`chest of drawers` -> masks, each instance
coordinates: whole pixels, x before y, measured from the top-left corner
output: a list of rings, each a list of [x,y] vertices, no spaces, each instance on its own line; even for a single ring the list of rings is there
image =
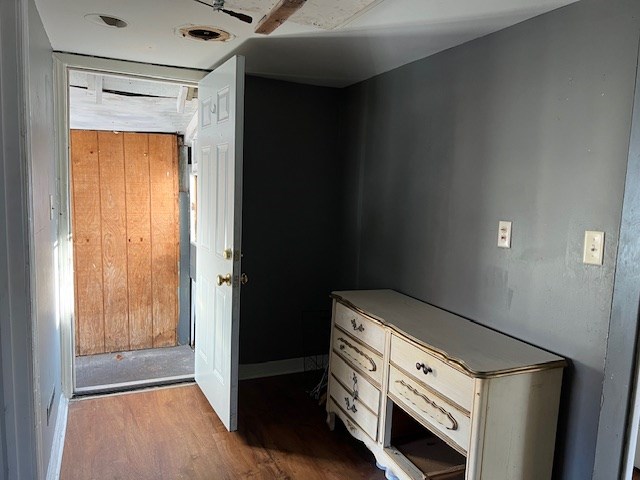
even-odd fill
[[[327,408],[329,425],[332,429],[337,415],[353,436],[363,442],[373,453],[379,466],[388,470],[388,478],[410,479],[523,480],[542,480],[551,478],[551,474],[562,374],[566,361],[562,358],[432,306],[390,290],[333,292],[334,301]]]

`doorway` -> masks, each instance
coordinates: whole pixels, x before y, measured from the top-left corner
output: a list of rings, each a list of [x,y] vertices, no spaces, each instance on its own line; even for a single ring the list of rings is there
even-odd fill
[[[61,198],[68,200],[68,272],[61,271],[61,285],[72,286],[71,295],[62,295],[61,302],[71,312],[69,329],[62,327],[66,376],[65,389],[76,395],[120,390],[193,379],[194,362],[190,291],[190,147],[197,129],[197,84],[193,81],[181,81],[119,74],[105,70],[67,67],[62,71],[67,102],[65,130],[69,154],[61,164]],[[199,77],[188,71],[186,77]]]

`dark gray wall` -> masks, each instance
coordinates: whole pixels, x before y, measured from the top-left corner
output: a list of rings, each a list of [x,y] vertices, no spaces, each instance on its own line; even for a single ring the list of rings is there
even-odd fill
[[[252,363],[291,358],[328,351],[328,331],[330,319],[329,293],[340,281],[341,237],[339,214],[342,203],[342,191],[337,181],[341,172],[341,154],[338,145],[338,90],[302,85],[248,76],[246,80],[245,103],[243,194],[243,271],[247,273],[250,281],[241,293],[240,363]]]
[[[640,76],[637,72],[633,116],[622,215],[619,246],[615,276],[612,308],[607,345],[607,352],[593,480],[606,480],[612,478],[622,478],[623,473],[632,468],[638,431],[630,431],[627,423],[630,412],[629,408],[636,397],[630,394],[639,386],[633,383],[638,374],[635,370],[638,361],[635,355],[640,307]],[[628,439],[631,439],[629,451],[629,466],[611,459],[621,458]]]
[[[189,185],[189,147],[182,145],[179,149],[179,217],[180,221],[179,236],[179,253],[180,257],[179,282],[179,318],[177,332],[179,345],[185,345],[189,343],[190,339],[191,320],[190,315],[191,302],[190,289],[190,256],[191,252],[190,233],[190,208]]]
[[[359,188],[346,217],[356,264],[351,267],[358,288],[390,287],[570,358],[572,365],[565,374],[554,478],[583,480],[591,477],[596,440],[629,141],[640,24],[640,1],[584,1],[387,73],[353,87],[346,92],[345,122],[348,186]],[[606,231],[605,259],[602,268],[581,264],[583,236],[586,229]],[[512,249],[504,250],[496,247],[498,220],[513,221]]]

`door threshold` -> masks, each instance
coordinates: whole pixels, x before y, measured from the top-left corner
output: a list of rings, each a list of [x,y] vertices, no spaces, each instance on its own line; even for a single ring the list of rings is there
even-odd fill
[[[111,384],[76,388],[73,396],[76,397],[100,394],[118,393],[136,390],[153,387],[157,387],[183,383],[189,383],[194,382],[194,374],[181,375],[144,380],[126,382]]]

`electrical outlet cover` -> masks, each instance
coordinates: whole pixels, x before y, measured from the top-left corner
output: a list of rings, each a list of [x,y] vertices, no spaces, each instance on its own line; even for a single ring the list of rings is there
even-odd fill
[[[511,248],[511,240],[512,222],[508,221],[499,221],[498,238],[497,246],[501,248]]]
[[[597,265],[603,265],[604,242],[605,234],[603,231],[585,231],[584,241],[583,262],[584,264]]]

